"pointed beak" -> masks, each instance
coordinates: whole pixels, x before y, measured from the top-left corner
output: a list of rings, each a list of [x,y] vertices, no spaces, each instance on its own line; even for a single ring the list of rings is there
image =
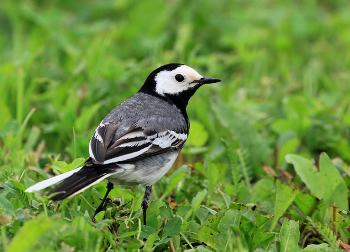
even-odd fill
[[[206,84],[210,84],[222,81],[220,79],[212,78],[202,77],[201,79],[193,81],[192,83]]]

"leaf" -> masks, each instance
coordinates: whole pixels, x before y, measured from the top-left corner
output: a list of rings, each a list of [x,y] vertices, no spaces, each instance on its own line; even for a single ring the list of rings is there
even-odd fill
[[[317,170],[317,169],[311,161],[307,159],[297,155],[291,154],[289,154],[285,156],[286,162],[293,164],[294,168],[296,172],[300,177],[301,179],[307,186],[311,192],[313,194],[319,199],[323,199],[323,193],[320,187],[320,175]]]
[[[315,197],[309,194],[303,193],[300,192],[296,197],[294,201],[296,205],[301,209],[304,214],[308,216],[313,210],[314,206],[315,208],[317,203]]]
[[[342,229],[345,234],[349,239],[350,237],[350,233],[348,229],[347,230],[348,226],[345,222],[341,221],[337,221],[339,222],[335,222],[331,223],[333,224],[339,228]]]
[[[230,228],[232,226],[239,226],[242,215],[242,212],[238,210],[230,209],[228,210],[227,210],[223,217],[221,219],[219,223],[217,228],[219,232],[224,232]]]
[[[260,229],[256,227],[255,226],[252,222],[247,219],[244,220],[245,217],[243,215],[241,222],[242,222],[240,225],[241,235],[243,234],[245,238],[248,243],[249,249],[249,251],[256,251],[254,250],[260,247],[263,249],[265,249],[269,247],[271,243],[275,238],[273,233],[267,233],[266,230]]]
[[[210,213],[210,214],[214,215],[218,212],[206,206],[202,205],[201,204],[200,208],[203,208],[209,211]]]
[[[167,243],[174,238],[166,238],[164,239],[163,239],[159,241],[154,243],[155,247],[156,246]]]
[[[85,160],[84,158],[78,158],[74,160],[73,161],[72,163],[68,165],[63,167],[61,170],[62,173],[70,171],[83,165],[83,164]]]
[[[300,238],[299,225],[299,221],[289,220],[285,217],[284,219],[281,230],[280,231],[279,240],[280,238],[281,246],[280,250],[281,252],[290,251],[298,251],[298,243]]]
[[[151,214],[156,213],[156,215],[159,215],[160,213],[160,208],[165,205],[164,201],[163,201],[159,199],[154,201],[149,205],[149,207],[147,209],[147,214]]]
[[[193,216],[194,216],[198,209],[201,203],[204,199],[207,193],[207,191],[208,190],[204,189],[203,190],[198,192],[196,196],[193,198],[191,203]]]
[[[20,183],[13,180],[9,180],[13,185],[14,186],[21,191],[25,191],[26,189],[25,185]]]
[[[273,230],[279,219],[285,212],[290,205],[294,200],[299,191],[293,189],[282,183],[278,180],[276,182],[277,193],[276,191],[276,200],[274,210],[274,217],[269,231],[273,231]]]
[[[163,230],[163,234],[162,239],[164,239],[169,236],[174,236],[180,233],[181,229],[182,222],[180,217],[175,217],[171,219],[166,223],[166,224]]]
[[[69,165],[65,162],[63,161],[57,161],[55,162],[54,162],[52,166],[53,166],[53,168],[61,172],[62,172],[62,169],[67,166]]]
[[[263,215],[256,213],[255,212],[255,217],[256,221],[255,225],[260,228],[262,228],[267,221],[274,217],[275,216],[267,215]]]
[[[24,225],[19,231],[12,241],[12,242],[7,251],[8,252],[19,252],[24,251],[27,249],[43,235],[46,231],[50,229],[55,222],[56,221],[54,221],[43,214],[42,214],[38,216],[38,217],[27,222]]]
[[[159,231],[156,232],[149,235],[143,249],[143,251],[150,251],[153,246],[155,240],[157,236]]]
[[[343,210],[348,210],[348,206],[347,197],[349,191],[344,181],[339,172],[335,167],[330,159],[326,153],[322,153],[320,156],[320,181],[323,187],[328,189],[324,190],[323,191],[324,203],[328,206],[333,206],[335,203],[335,206],[339,207]]]
[[[203,226],[198,229],[198,234],[197,232],[198,240],[215,249],[216,249],[215,242],[215,236],[218,232],[217,227],[222,217],[226,212],[227,210],[223,211],[221,211],[217,213],[217,214],[213,216],[208,218],[205,222]]]
[[[13,216],[15,217],[15,211],[13,206],[11,202],[4,197],[2,196],[0,196],[0,206],[1,204],[3,208],[9,213]]]
[[[152,228],[154,227],[141,225],[141,230],[140,239],[147,239],[149,235],[157,231],[155,230],[157,229]]]
[[[316,244],[318,245],[313,244],[309,245],[304,249],[303,248],[302,252],[329,252],[328,245],[329,244],[323,243],[321,244]]]
[[[244,210],[248,207],[240,203],[232,202],[229,207],[231,209],[235,209],[244,211]]]
[[[224,193],[218,188],[218,190],[220,193],[224,201],[227,208],[231,207],[230,206],[231,199],[230,196]]]

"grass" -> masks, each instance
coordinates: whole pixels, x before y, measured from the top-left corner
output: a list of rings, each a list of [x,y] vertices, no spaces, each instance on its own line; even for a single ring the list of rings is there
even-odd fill
[[[0,174],[1,180],[0,199],[1,251],[137,251],[146,237],[143,251],[178,251],[322,251],[339,249],[339,241],[349,244],[348,218],[350,143],[350,58],[349,37],[350,21],[348,1],[237,1],[164,1],[156,0],[134,1],[14,1],[4,0],[0,7]],[[79,166],[88,155],[88,142],[97,125],[112,108],[136,92],[152,69],[170,62],[180,62],[189,65],[205,76],[223,79],[221,83],[200,88],[189,103],[188,113],[192,123],[190,137],[180,157],[168,174],[153,187],[147,227],[140,224],[140,210],[143,188],[122,186],[113,190],[110,195],[116,204],[112,204],[91,223],[91,216],[105,190],[105,184],[101,183],[71,199],[56,203],[42,197],[44,192],[32,194],[24,193],[25,188],[50,176]]]

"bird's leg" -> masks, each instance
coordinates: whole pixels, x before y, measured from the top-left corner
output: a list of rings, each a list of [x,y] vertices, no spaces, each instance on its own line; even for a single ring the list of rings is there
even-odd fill
[[[106,209],[107,203],[107,197],[109,193],[114,187],[113,183],[112,183],[108,181],[107,184],[106,189],[107,187],[107,191],[101,203],[96,209],[94,213],[94,215],[92,219],[94,219],[97,214],[102,211]]]
[[[146,186],[145,191],[144,197],[143,197],[141,205],[143,212],[143,217],[144,225],[146,225],[146,211],[148,207],[149,200],[152,189],[152,186]]]

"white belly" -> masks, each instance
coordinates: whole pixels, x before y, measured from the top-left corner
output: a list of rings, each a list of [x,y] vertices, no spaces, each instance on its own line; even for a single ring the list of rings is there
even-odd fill
[[[115,185],[140,184],[144,186],[150,186],[154,184],[162,177],[166,174],[171,167],[175,161],[180,151],[168,153],[139,161],[136,161],[134,165],[129,164],[125,164],[119,165],[125,170],[122,172],[108,177],[108,180]]]

